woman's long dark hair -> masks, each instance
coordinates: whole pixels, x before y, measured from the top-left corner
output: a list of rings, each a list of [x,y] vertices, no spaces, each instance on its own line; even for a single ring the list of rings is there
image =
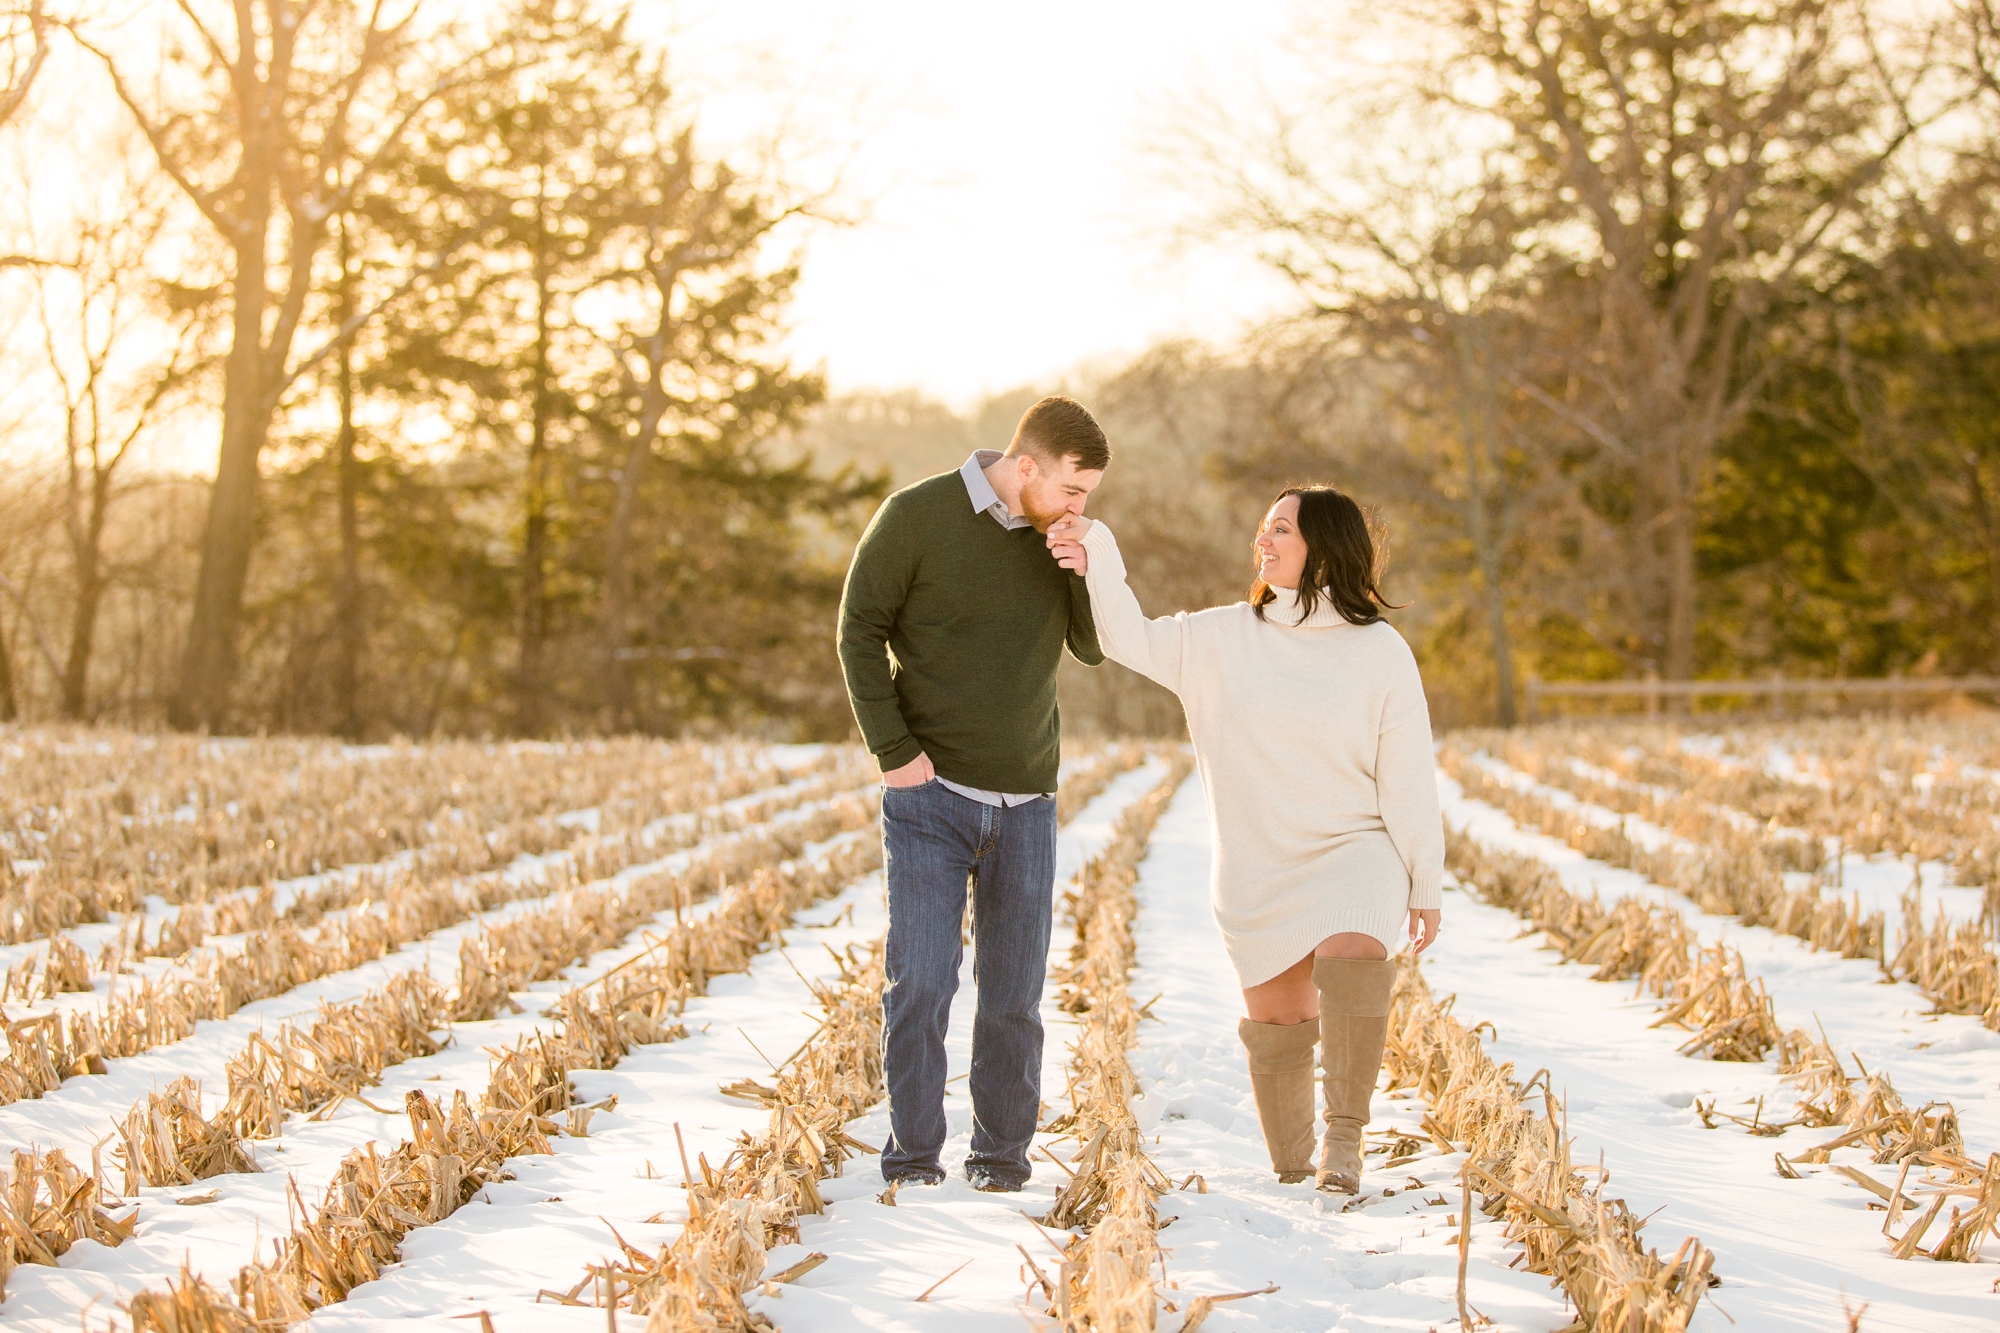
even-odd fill
[[[1306,543],[1306,559],[1297,590],[1301,623],[1310,616],[1323,596],[1351,624],[1366,625],[1382,620],[1381,610],[1399,608],[1385,601],[1377,585],[1381,570],[1369,518],[1352,498],[1331,486],[1313,485],[1285,488],[1272,503],[1295,495],[1298,499],[1297,529]],[[1276,598],[1273,590],[1261,577],[1251,584],[1248,599],[1260,621],[1265,618],[1264,607]]]

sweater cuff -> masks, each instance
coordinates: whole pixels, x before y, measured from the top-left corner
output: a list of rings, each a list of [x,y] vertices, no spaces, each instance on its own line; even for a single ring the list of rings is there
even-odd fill
[[[908,764],[924,752],[921,742],[913,737],[908,737],[877,756],[881,772],[887,773]]]
[[[1442,884],[1443,868],[1441,864],[1423,868],[1413,875],[1408,905],[1410,910],[1442,910]]]
[[[1103,573],[1123,578],[1125,567],[1115,537],[1104,522],[1096,520],[1082,538],[1081,543],[1088,555],[1090,568],[1095,573],[1103,563]]]

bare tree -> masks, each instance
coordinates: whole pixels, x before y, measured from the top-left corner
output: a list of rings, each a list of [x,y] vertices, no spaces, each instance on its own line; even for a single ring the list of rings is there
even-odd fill
[[[26,4],[14,3],[0,10],[0,127],[8,124],[21,109],[49,54],[53,23],[42,0],[29,0]]]
[[[28,0],[26,4],[16,3],[0,8],[0,128],[7,127],[22,110],[49,54],[55,24],[48,15],[43,0]],[[0,269],[34,267],[46,261],[28,253],[0,253]]]
[[[1535,288],[1534,201],[1521,198],[1504,171],[1455,150],[1447,157],[1405,147],[1383,160],[1357,155],[1332,179],[1299,141],[1301,126],[1283,120],[1255,160],[1207,145],[1206,164],[1226,203],[1216,219],[1225,232],[1253,235],[1308,303],[1307,320],[1327,327],[1331,355],[1384,365],[1376,387],[1409,424],[1401,450],[1370,465],[1379,484],[1397,485],[1405,496],[1443,514],[1469,547],[1474,596],[1489,639],[1494,715],[1503,727],[1515,721],[1515,665],[1508,601],[1522,593],[1512,553],[1531,514],[1548,521],[1552,503],[1574,513],[1544,438],[1519,412],[1523,390],[1533,382],[1552,332],[1546,293]],[[1378,144],[1402,138],[1391,117],[1364,112],[1349,140]]]
[[[61,715],[81,720],[89,715],[89,675],[100,604],[108,581],[103,546],[122,466],[199,364],[200,302],[187,300],[152,277],[150,262],[173,221],[173,205],[149,173],[133,170],[128,156],[107,200],[87,197],[60,228],[62,239],[49,248],[56,260],[35,272],[35,310],[45,362],[58,396],[61,430],[62,521],[73,569],[68,642],[59,682]]]
[[[1585,0],[1468,0],[1452,16],[1460,47],[1423,90],[1433,105],[1495,117],[1504,124],[1525,185],[1570,206],[1553,215],[1547,241],[1583,272],[1592,301],[1597,336],[1567,359],[1567,391],[1538,394],[1550,411],[1592,441],[1629,484],[1630,512],[1624,516],[1641,635],[1669,679],[1694,673],[1697,596],[1695,549],[1699,505],[1717,443],[1758,400],[1790,294],[1840,246],[1889,164],[1924,123],[1913,92],[1926,71],[1891,67],[1861,0],[1764,0],[1756,5],[1649,0],[1608,7]],[[1489,98],[1466,92],[1482,80],[1495,89]],[[1563,245],[1565,225],[1581,243]]]
[[[1353,20],[1373,30],[1400,19],[1397,62],[1373,85],[1352,83],[1281,110],[1280,130],[1243,157],[1241,140],[1210,149],[1241,221],[1289,239],[1266,254],[1317,294],[1401,294],[1412,318],[1402,333],[1439,335],[1437,371],[1454,383],[1469,497],[1487,489],[1482,397],[1498,389],[1540,405],[1548,432],[1582,447],[1578,491],[1600,507],[1594,527],[1617,545],[1600,576],[1619,583],[1620,624],[1599,634],[1630,663],[1684,679],[1695,671],[1696,532],[1717,445],[1752,409],[1784,350],[1795,307],[1860,231],[1889,167],[1945,102],[1931,92],[1934,63],[1921,42],[1893,44],[1874,25],[1865,0],[1461,0],[1442,8],[1413,1]],[[1545,344],[1532,376],[1487,365],[1480,303],[1505,297],[1510,283]],[[1388,188],[1357,174],[1388,128],[1396,144],[1443,143],[1435,165],[1419,163]],[[1462,244],[1485,230],[1492,253],[1470,256]],[[1336,126],[1316,139],[1294,131],[1332,119]],[[1468,527],[1492,506],[1470,501]],[[1370,126],[1368,112],[1401,118]]]
[[[229,8],[180,0],[186,41],[169,41],[163,57],[173,77],[160,77],[85,36],[164,170],[206,221],[226,253],[221,293],[227,303],[230,343],[224,364],[221,441],[181,671],[168,716],[177,727],[223,726],[237,665],[236,642],[253,540],[261,456],[283,398],[301,374],[438,262],[435,256],[415,258],[405,279],[368,307],[353,312],[329,340],[302,354],[295,349],[315,289],[315,263],[329,239],[330,220],[345,211],[417,112],[462,74],[432,72],[414,26],[420,0],[409,0],[392,16],[388,0],[234,0]]]

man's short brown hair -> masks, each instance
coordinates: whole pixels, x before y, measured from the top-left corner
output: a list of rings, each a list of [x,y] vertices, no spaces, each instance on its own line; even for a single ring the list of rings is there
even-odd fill
[[[1012,457],[1029,451],[1041,462],[1057,469],[1064,458],[1074,459],[1078,471],[1104,471],[1111,460],[1111,452],[1104,432],[1087,409],[1070,397],[1052,395],[1040,399],[1024,412],[1005,454]]]

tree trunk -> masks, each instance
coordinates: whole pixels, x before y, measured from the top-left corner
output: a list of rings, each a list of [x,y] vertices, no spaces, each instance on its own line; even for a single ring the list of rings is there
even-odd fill
[[[76,585],[69,644],[62,681],[62,713],[65,718],[75,721],[86,720],[88,712],[88,668],[93,649],[95,627],[102,586],[97,539],[98,522],[93,518],[88,546],[77,553]]]
[[[338,647],[335,676],[336,708],[339,734],[350,739],[358,738],[364,729],[359,706],[361,665],[365,646],[358,523],[359,464],[356,455],[353,353],[351,337],[339,347],[337,373],[339,420],[337,440],[337,478],[340,561],[335,602]],[[348,218],[342,215],[337,256],[340,268],[336,309],[339,325],[344,327],[353,314]]]
[[[631,715],[630,672],[622,653],[628,646],[628,610],[631,597],[630,549],[644,475],[669,404],[663,378],[668,350],[673,344],[673,294],[678,282],[677,270],[668,269],[675,276],[655,279],[660,305],[659,323],[650,341],[647,381],[642,392],[639,427],[627,444],[624,461],[618,475],[616,497],[606,536],[606,556],[601,620],[603,693],[608,727],[614,731],[629,724]]]
[[[101,464],[95,444],[90,447],[91,467],[87,496],[77,463],[77,450],[72,440],[70,457],[67,526],[76,581],[67,654],[59,683],[62,716],[71,721],[86,720],[88,712],[88,675],[102,590],[102,535],[110,501],[111,476]]]
[[[1978,454],[1968,452],[1965,457],[1966,490],[1971,499],[1975,523],[1981,537],[1981,546],[1986,578],[1984,621],[1987,625],[1989,659],[1996,670],[2000,670],[2000,514],[1991,500]]]
[[[622,652],[627,648],[627,613],[631,596],[630,547],[644,470],[652,455],[652,434],[656,431],[660,414],[648,413],[652,429],[643,427],[628,444],[618,478],[615,503],[607,531],[601,630],[603,690],[607,726],[615,732],[629,724],[631,709],[630,673]]]
[[[1460,417],[1466,461],[1467,517],[1479,569],[1495,673],[1496,720],[1501,727],[1510,728],[1516,724],[1514,673],[1506,618],[1501,553],[1496,546],[1488,503],[1488,488],[1494,383],[1466,352],[1463,330],[1455,340],[1458,352],[1460,388]],[[1474,384],[1479,386],[1479,401],[1476,408],[1464,400]]]
[[[4,633],[0,633],[0,722],[12,722],[18,720],[18,709],[14,687],[11,659]]]
[[[236,248],[232,342],[225,369],[223,424],[216,472],[203,529],[197,583],[176,691],[169,705],[169,723],[180,729],[219,730],[225,723],[237,666],[237,636],[255,526],[260,457],[268,432],[271,415],[262,346],[268,213],[250,226],[250,242]]]
[[[1694,678],[1697,599],[1695,560],[1695,522],[1692,496],[1682,495],[1667,519],[1665,551],[1667,594],[1663,673],[1667,680],[1686,681]]]
[[[1484,601],[1496,675],[1495,688],[1496,719],[1501,728],[1512,728],[1517,722],[1514,670],[1511,658],[1511,642],[1506,621],[1505,591],[1502,585],[1498,559],[1491,550],[1482,550],[1480,559]]]
[[[536,323],[529,450],[524,485],[524,514],[519,674],[517,678],[516,731],[525,736],[540,736],[547,726],[545,646],[547,634],[548,486],[548,427],[552,407],[550,337],[550,243],[546,228],[545,184],[538,179],[536,206],[536,248],[534,256]]]

